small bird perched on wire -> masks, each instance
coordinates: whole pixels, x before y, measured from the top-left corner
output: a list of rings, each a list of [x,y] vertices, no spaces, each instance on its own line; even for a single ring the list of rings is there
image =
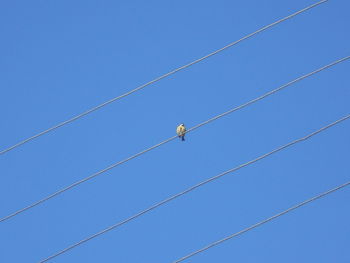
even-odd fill
[[[177,127],[176,132],[179,138],[183,141],[185,141],[185,138],[186,128],[184,124],[181,124]]]

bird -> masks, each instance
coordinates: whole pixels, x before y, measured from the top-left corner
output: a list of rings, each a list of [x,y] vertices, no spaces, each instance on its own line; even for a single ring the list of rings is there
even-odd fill
[[[177,127],[176,132],[179,138],[183,141],[185,141],[185,140],[184,136],[185,138],[186,129],[185,125],[182,123]]]

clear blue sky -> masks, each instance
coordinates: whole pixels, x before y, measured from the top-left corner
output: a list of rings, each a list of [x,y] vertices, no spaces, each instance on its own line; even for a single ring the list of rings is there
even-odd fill
[[[99,1],[95,0],[25,1],[12,0],[0,2],[0,42],[1,132],[0,149],[4,148],[102,102],[125,92],[158,76],[204,55],[261,27],[313,3],[312,0],[283,1],[277,0],[159,1]],[[183,122],[189,127],[256,97],[297,77],[349,54],[349,0],[332,0],[203,62],[104,108],[76,122],[0,157],[0,218],[61,188],[174,135],[177,124]],[[176,140],[125,164],[38,207],[0,224],[0,262],[10,263],[35,262],[194,184],[254,158],[292,140],[305,135],[349,113],[350,62],[348,61],[301,82],[273,96],[188,134],[186,142]],[[349,180],[350,120],[305,142],[210,184],[140,218],[83,245],[57,258],[51,262],[83,262],[164,263],[172,261],[207,244],[246,227],[310,197]],[[338,262],[349,262],[350,228],[349,189],[345,189],[233,240],[227,242],[189,260],[193,263],[232,262]]]

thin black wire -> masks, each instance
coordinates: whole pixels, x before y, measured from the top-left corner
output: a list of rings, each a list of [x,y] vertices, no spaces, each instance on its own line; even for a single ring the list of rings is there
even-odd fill
[[[191,187],[162,201],[134,215],[105,229],[86,238],[62,250],[57,253],[50,256],[40,261],[40,263],[46,262],[86,242],[103,234],[123,225],[132,220],[165,204],[200,187],[208,183],[218,179],[228,174],[236,171],[242,168],[252,164],[271,155],[287,148],[295,144],[303,141],[308,139],[325,130],[337,124],[350,118],[350,114],[342,118],[315,131],[310,134],[299,139],[295,140],[259,157],[250,161],[240,165],[232,169],[226,171],[220,174],[210,178]]]
[[[66,187],[59,190],[52,194],[21,209],[20,209],[13,213],[0,219],[0,223],[7,220],[46,201],[75,187],[83,183],[92,179],[97,176],[102,174],[120,165],[135,158],[152,150],[177,138],[177,135],[176,135],[140,152],[125,159],[109,166],[106,168],[97,172],[74,183]],[[297,82],[313,75],[324,70],[344,61],[349,59],[350,56],[348,56],[333,62],[314,71],[304,75],[279,87],[256,98],[241,105],[223,113],[215,116],[189,129],[187,133],[192,131],[200,127],[225,116],[263,99]]]
[[[238,236],[249,231],[277,218],[290,212],[307,204],[325,196],[341,189],[345,187],[350,185],[350,181],[348,182],[343,184],[327,191],[300,203],[282,212],[264,220],[251,226],[233,234],[222,239],[214,242],[210,244],[203,248],[189,254],[175,261],[172,262],[174,263],[178,263],[183,261],[207,250],[228,240]]]
[[[123,98],[144,88],[148,86],[180,71],[202,61],[227,49],[253,36],[274,26],[297,15],[328,1],[329,0],[323,0],[318,2],[296,12],[288,16],[270,24],[254,32],[247,35],[242,38],[227,45],[209,54],[190,63],[180,67],[165,74],[132,90],[126,93],[109,100],[82,113],[71,118],[41,132],[33,136],[21,141],[16,144],[1,151],[0,150],[0,155],[4,154],[22,145],[43,135],[59,128],[63,126],[81,118],[99,109],[115,101]]]

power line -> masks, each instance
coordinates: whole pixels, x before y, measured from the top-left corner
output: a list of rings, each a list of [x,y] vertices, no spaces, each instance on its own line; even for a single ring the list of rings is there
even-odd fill
[[[200,187],[204,185],[220,178],[228,174],[236,171],[242,168],[252,164],[267,157],[271,155],[287,148],[297,143],[304,141],[329,128],[337,124],[350,118],[350,114],[342,118],[315,131],[308,135],[293,141],[289,143],[277,148],[272,151],[265,154],[257,158],[240,165],[232,169],[226,171],[220,174],[210,178],[195,185],[162,201],[132,216],[105,229],[86,238],[62,250],[57,253],[46,258],[39,263],[46,262],[86,242],[103,234],[123,225],[132,220],[165,204]]]
[[[20,146],[41,136],[79,119],[113,102],[123,98],[144,88],[167,77],[202,61],[223,51],[245,40],[278,24],[300,14],[304,12],[328,1],[329,0],[323,0],[309,6],[281,19],[261,28],[258,30],[245,36],[244,37],[225,46],[207,55],[187,64],[169,72],[134,89],[119,96],[113,98],[80,114],[73,117],[56,125],[41,132],[33,136],[23,140],[12,146],[0,151],[0,155],[8,152]]]
[[[175,261],[172,262],[174,263],[178,263],[183,261],[191,257],[207,250],[228,240],[238,236],[249,231],[262,225],[277,218],[290,212],[307,204],[325,196],[341,189],[345,187],[350,185],[350,181],[346,183],[329,190],[309,199],[302,202],[280,213],[273,216],[253,225],[238,232],[219,240],[212,243],[203,248],[189,254]]]
[[[0,223],[1,222],[5,221],[17,215],[38,205],[71,189],[104,173],[114,168],[135,158],[152,150],[177,138],[177,135],[176,135],[142,151],[123,160],[113,164],[104,169],[101,170],[70,185],[57,191],[54,193],[21,209],[20,209],[13,213],[0,219]],[[279,87],[256,98],[230,110],[223,113],[215,116],[189,129],[187,133],[192,131],[213,121],[223,117],[231,113],[241,109],[265,98],[297,82],[313,75],[324,70],[344,61],[349,60],[350,56],[348,56],[331,63],[316,70],[295,79]]]

